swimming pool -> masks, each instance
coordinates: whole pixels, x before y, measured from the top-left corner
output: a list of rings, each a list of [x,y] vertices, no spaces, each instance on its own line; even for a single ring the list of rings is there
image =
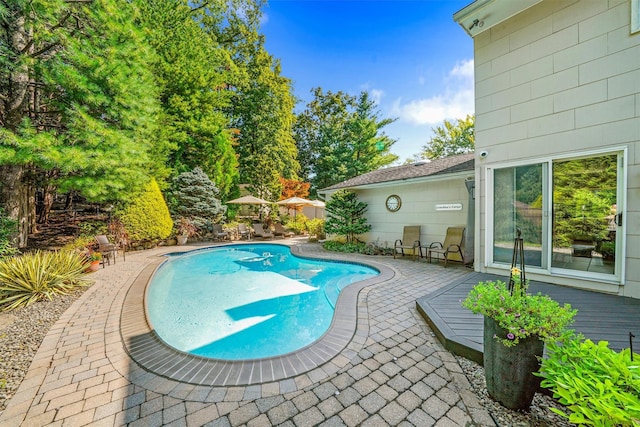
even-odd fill
[[[311,344],[326,332],[332,321],[334,308],[340,291],[349,284],[376,276],[380,273],[373,268],[358,264],[326,261],[295,257],[287,246],[268,244],[242,244],[201,250],[173,257],[157,270],[147,290],[146,301],[148,318],[157,335],[169,345],[179,350],[204,357],[229,360],[260,359],[291,352]]]

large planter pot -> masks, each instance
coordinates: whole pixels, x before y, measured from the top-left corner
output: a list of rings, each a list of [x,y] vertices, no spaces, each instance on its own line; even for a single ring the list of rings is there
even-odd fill
[[[178,235],[180,236],[176,236],[178,246],[179,245],[184,245],[187,243],[188,237],[189,236],[183,235]]]
[[[515,347],[507,347],[494,337],[505,338],[508,332],[499,326],[494,319],[484,316],[484,350],[483,359],[487,390],[490,396],[504,406],[511,409],[527,409],[530,405],[537,390],[539,390],[540,378],[532,375],[539,370],[540,363],[538,357],[542,357],[544,349],[544,343],[535,335],[521,341]]]

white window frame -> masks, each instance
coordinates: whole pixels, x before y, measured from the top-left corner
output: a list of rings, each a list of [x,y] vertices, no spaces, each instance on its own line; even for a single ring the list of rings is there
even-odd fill
[[[578,153],[531,158],[515,162],[507,162],[486,167],[485,184],[485,228],[486,232],[484,238],[485,243],[484,266],[489,268],[507,270],[511,267],[500,263],[494,263],[493,258],[494,216],[493,212],[494,200],[494,170],[498,169],[536,164],[546,164],[543,168],[546,172],[543,177],[543,191],[547,196],[543,206],[543,247],[546,252],[542,255],[547,257],[546,268],[528,267],[527,271],[543,275],[551,275],[624,285],[625,281],[626,243],[627,225],[626,205],[628,158],[628,146],[620,146],[596,150],[582,151]],[[551,266],[551,252],[549,248],[552,236],[552,230],[548,223],[551,213],[552,187],[549,181],[549,177],[552,172],[552,165],[554,161],[587,157],[591,157],[607,154],[617,154],[622,161],[618,160],[618,180],[617,199],[619,211],[623,212],[620,236],[616,236],[620,250],[616,252],[616,266],[614,275],[581,272],[577,270],[556,269]]]

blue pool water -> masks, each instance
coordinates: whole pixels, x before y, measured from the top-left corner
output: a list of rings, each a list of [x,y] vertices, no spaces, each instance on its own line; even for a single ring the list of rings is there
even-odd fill
[[[288,247],[280,245],[255,244],[228,246],[201,250],[170,258],[155,274],[148,288],[146,299],[148,316],[153,329],[166,343],[180,350],[205,357],[230,360],[256,359],[285,354],[311,344],[326,332],[331,322],[339,292],[347,285],[378,275],[379,271],[363,265],[314,260],[293,256]]]

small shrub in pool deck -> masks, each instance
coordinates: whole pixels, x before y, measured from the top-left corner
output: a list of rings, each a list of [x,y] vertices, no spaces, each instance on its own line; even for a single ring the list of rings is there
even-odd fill
[[[552,408],[551,410],[568,419],[573,423],[581,425],[610,426],[640,426],[640,354],[632,354],[628,348],[618,353],[610,349],[606,341],[601,341],[596,344],[573,331],[569,331],[557,342],[547,342],[548,356],[542,359],[540,373],[535,374],[542,377],[541,386],[552,390],[554,397],[571,411],[569,415]]]

